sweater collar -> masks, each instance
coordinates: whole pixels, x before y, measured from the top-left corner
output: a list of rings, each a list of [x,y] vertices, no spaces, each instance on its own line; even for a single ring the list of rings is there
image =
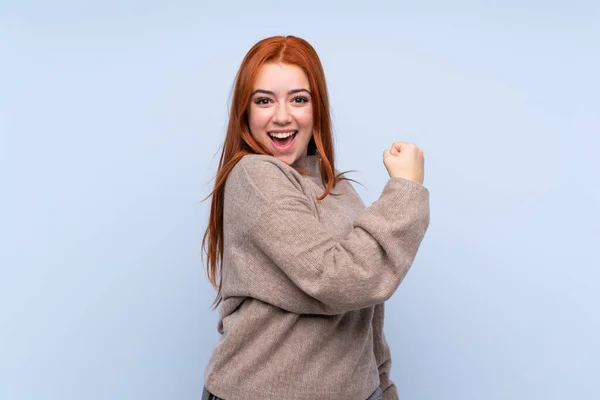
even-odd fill
[[[293,167],[301,169],[308,170],[312,176],[318,176],[320,173],[320,167],[319,169],[321,159],[319,155],[305,155],[296,160],[292,165]]]

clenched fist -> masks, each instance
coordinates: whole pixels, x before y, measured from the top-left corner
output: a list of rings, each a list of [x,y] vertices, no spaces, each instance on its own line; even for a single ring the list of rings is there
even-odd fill
[[[400,177],[422,184],[424,180],[424,158],[423,151],[414,144],[403,142],[394,142],[390,149],[385,150],[383,154],[383,162],[388,172],[390,177]]]

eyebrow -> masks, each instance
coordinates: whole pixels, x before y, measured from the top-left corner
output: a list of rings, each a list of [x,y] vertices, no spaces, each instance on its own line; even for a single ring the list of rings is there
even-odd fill
[[[253,91],[251,95],[252,96],[257,93],[261,93],[270,95],[275,96],[275,93],[272,91],[261,89],[257,89]],[[306,92],[310,95],[312,96],[312,94],[309,90],[305,89],[301,88],[303,89],[294,89],[289,91],[288,94],[288,95],[295,94],[301,92]]]

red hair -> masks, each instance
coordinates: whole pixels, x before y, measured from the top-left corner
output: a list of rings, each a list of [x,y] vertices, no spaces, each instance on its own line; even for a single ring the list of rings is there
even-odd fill
[[[214,190],[207,198],[212,196],[209,220],[202,242],[202,247],[206,257],[206,265],[208,277],[213,286],[218,290],[217,297],[213,303],[216,309],[222,299],[222,281],[220,271],[223,254],[223,218],[224,188],[227,177],[239,160],[246,155],[251,154],[273,155],[252,137],[248,125],[248,109],[254,82],[261,66],[269,62],[278,62],[298,66],[303,70],[309,81],[313,106],[313,136],[308,145],[308,155],[319,155],[321,159],[320,172],[325,192],[317,198],[321,200],[331,193],[332,189],[339,180],[346,179],[342,173],[336,175],[334,165],[334,153],[329,101],[323,67],[315,50],[306,40],[292,36],[276,36],[261,40],[252,47],[244,58],[236,76],[226,135],[215,180]],[[297,170],[303,174],[307,171]]]

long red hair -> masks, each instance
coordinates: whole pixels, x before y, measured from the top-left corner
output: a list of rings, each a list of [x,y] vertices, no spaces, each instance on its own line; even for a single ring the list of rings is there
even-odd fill
[[[208,197],[212,196],[209,221],[201,244],[205,254],[208,278],[218,292],[213,304],[216,309],[222,300],[222,281],[220,270],[223,257],[223,218],[224,188],[227,177],[239,160],[246,155],[251,154],[273,155],[253,138],[248,127],[248,109],[254,82],[260,68],[264,64],[270,62],[278,62],[297,66],[301,68],[307,76],[312,94],[313,110],[313,136],[308,145],[308,156],[317,154],[321,157],[320,171],[325,192],[317,199],[321,200],[328,195],[339,180],[346,179],[342,173],[336,175],[334,165],[334,151],[329,102],[324,71],[317,53],[307,41],[293,36],[276,36],[261,40],[252,47],[244,58],[236,76],[230,109],[228,126],[215,179],[214,189]],[[307,171],[297,170],[303,174]]]

